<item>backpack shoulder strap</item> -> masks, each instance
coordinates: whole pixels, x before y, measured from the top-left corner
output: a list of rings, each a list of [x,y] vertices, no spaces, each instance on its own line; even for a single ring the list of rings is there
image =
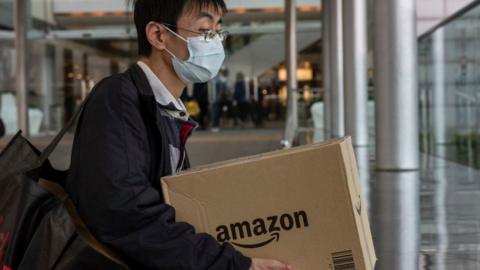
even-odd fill
[[[108,258],[116,263],[126,268],[124,269],[129,269],[127,265],[121,257],[109,248],[96,239],[81,218],[73,202],[63,188],[58,184],[44,179],[40,179],[38,183],[43,188],[60,199],[63,203],[78,233],[85,241],[89,246],[99,253]]]

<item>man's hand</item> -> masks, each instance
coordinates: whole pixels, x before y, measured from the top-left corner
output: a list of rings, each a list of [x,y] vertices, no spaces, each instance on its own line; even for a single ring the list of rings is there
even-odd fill
[[[288,265],[276,260],[265,259],[253,258],[252,260],[252,264],[250,270],[297,270],[299,269],[293,267],[293,266]]]

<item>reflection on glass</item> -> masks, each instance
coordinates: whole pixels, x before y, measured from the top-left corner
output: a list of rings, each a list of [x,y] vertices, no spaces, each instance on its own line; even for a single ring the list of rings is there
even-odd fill
[[[410,270],[417,269],[418,265],[419,239],[419,172],[413,171],[411,172],[377,172],[375,177],[376,179],[376,184],[373,201],[374,237],[377,254],[379,259],[376,270]]]
[[[475,167],[480,168],[480,53],[478,49],[480,45],[480,5],[478,5],[419,40],[420,80],[419,86],[421,103],[422,143],[422,150],[427,153]]]

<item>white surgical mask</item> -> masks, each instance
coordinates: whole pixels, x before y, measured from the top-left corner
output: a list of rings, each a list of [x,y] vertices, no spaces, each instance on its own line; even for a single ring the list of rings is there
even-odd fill
[[[201,83],[206,82],[214,78],[218,73],[222,65],[225,58],[225,54],[221,38],[217,35],[211,40],[205,40],[204,36],[200,36],[184,38],[167,27],[164,27],[170,32],[187,43],[190,56],[188,60],[182,60],[175,56],[170,50],[166,49],[166,50],[172,57],[173,68],[181,80],[186,83]]]

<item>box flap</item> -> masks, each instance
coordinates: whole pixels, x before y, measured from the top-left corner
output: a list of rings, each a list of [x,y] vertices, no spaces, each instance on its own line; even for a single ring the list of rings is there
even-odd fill
[[[222,161],[204,165],[193,167],[187,170],[181,172],[176,175],[182,175],[199,172],[199,171],[208,170],[212,168],[219,168],[227,166],[234,166],[246,162],[264,159],[265,158],[270,158],[278,156],[288,155],[290,154],[304,151],[308,149],[318,149],[331,146],[340,144],[343,142],[350,140],[350,137],[345,137],[343,138],[333,139],[322,142],[312,144],[304,145],[292,148],[286,149],[281,149],[265,153],[250,156],[242,157],[225,161]],[[173,176],[168,176],[164,179],[167,179]]]
[[[365,252],[364,257],[365,263],[372,269],[374,269],[377,259],[372,238],[370,223],[369,222],[367,205],[361,187],[355,155],[351,141],[341,144],[342,151],[345,161],[347,178],[352,180],[348,182],[353,207],[353,215],[357,224],[358,233],[362,247]]]

